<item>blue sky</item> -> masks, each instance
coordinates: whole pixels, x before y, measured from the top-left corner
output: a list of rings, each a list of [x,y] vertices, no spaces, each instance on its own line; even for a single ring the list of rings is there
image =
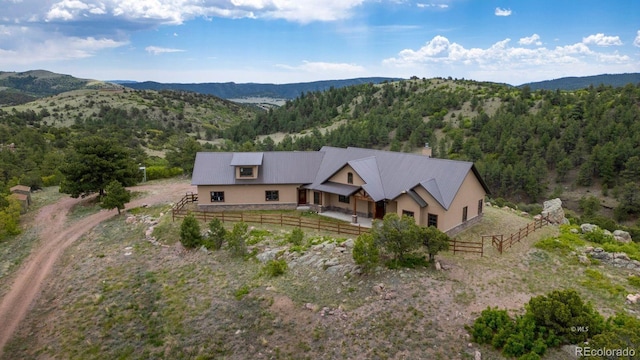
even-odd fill
[[[286,83],[374,76],[399,77],[449,77],[519,84],[568,76],[581,76],[611,73],[640,72],[640,0],[584,0],[495,1],[489,0],[409,0],[0,0],[0,71],[19,71],[43,69],[91,79],[173,82],[229,82]]]

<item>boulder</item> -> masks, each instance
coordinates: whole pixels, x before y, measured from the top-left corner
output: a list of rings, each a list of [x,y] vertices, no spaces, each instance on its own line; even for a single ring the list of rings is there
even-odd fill
[[[625,243],[629,243],[633,240],[632,239],[629,233],[625,231],[621,230],[615,230],[613,233],[614,238],[619,242]]]
[[[628,294],[626,298],[628,302],[632,304],[636,304],[640,299],[640,293],[636,294]]]
[[[542,217],[548,217],[549,221],[553,224],[567,224],[569,223],[565,216],[564,211],[562,207],[562,201],[558,198],[553,199],[545,201],[543,204],[543,209],[541,213]]]
[[[595,231],[600,228],[597,225],[585,223],[585,224],[580,225],[580,226],[582,233],[589,233]]]
[[[591,265],[589,264],[591,263],[588,257],[584,255],[580,255],[579,254],[578,259],[581,264],[587,265]]]
[[[270,260],[274,260],[277,256],[277,254],[282,250],[278,249],[271,249],[256,255],[256,259],[263,263],[265,263]]]

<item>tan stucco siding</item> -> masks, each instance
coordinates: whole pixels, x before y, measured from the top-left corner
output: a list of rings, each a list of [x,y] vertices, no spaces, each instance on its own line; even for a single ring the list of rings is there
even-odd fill
[[[286,203],[297,203],[298,189],[299,185],[274,185],[253,184],[249,185],[235,185],[213,186],[198,186],[198,204],[218,204],[222,205],[245,204],[263,204]],[[268,190],[275,190],[279,191],[279,201],[266,201],[264,193]],[[211,202],[211,191],[224,191],[225,202]]]
[[[409,211],[414,213],[414,217],[418,225],[422,225],[419,221],[420,219],[421,209],[419,205],[410,197],[406,194],[403,194],[395,199],[397,205],[396,210],[396,214],[401,217],[403,215],[403,211]],[[386,212],[389,213],[389,211]]]
[[[351,166],[346,165],[328,180],[336,183],[348,184],[348,173],[353,173],[353,185],[357,186],[361,186],[365,184],[361,177],[355,172]]]
[[[354,198],[350,196],[350,203],[344,203],[339,201],[338,199],[338,195],[327,193],[325,194],[325,198],[326,202],[323,205],[327,207],[333,207],[351,211],[353,210],[353,206]]]
[[[440,215],[439,210],[442,209],[439,205],[436,209],[431,208],[437,204],[427,201],[429,204],[426,211],[439,215],[438,222],[438,228],[443,231],[447,231],[461,224],[463,216],[463,208],[467,206],[467,221],[472,219],[478,216],[478,201],[484,200],[486,193],[478,179],[472,171],[469,171],[448,210],[444,214]]]

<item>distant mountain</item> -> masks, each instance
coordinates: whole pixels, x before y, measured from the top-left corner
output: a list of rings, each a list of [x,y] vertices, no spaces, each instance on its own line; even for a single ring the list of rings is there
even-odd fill
[[[376,77],[370,77],[366,78],[358,78],[342,80],[331,80],[311,82],[283,84],[274,84],[246,83],[238,84],[233,82],[223,83],[168,83],[148,82],[128,83],[123,85],[133,89],[144,90],[175,90],[190,91],[203,94],[213,95],[225,99],[253,97],[266,97],[284,99],[293,99],[297,97],[302,93],[328,90],[332,87],[339,88],[367,83],[377,84],[387,81],[397,81],[402,79],[398,78]]]
[[[635,84],[640,83],[640,73],[626,73],[624,74],[605,74],[593,76],[577,77],[567,77],[551,80],[529,83],[518,86],[520,88],[527,86],[532,90],[537,90],[541,89],[550,90],[554,90],[558,89],[563,90],[575,90],[589,87],[590,85],[597,86],[602,84],[607,86],[620,87],[624,86],[630,83]]]
[[[32,70],[24,72],[4,72],[0,71],[0,105],[17,105],[32,101],[38,98],[55,95],[68,91],[84,89],[106,89],[123,88],[117,85],[89,79],[80,79],[69,75],[59,74],[44,70]]]

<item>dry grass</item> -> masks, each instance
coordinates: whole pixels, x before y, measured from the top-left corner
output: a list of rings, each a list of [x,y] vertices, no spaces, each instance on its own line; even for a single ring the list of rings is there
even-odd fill
[[[339,276],[313,266],[293,266],[282,276],[272,278],[260,276],[261,262],[233,258],[224,250],[208,254],[201,251],[185,251],[176,239],[179,221],[172,223],[165,207],[138,208],[131,212],[141,216],[161,217],[157,235],[166,246],[152,246],[143,236],[148,224],[125,224],[124,216],[105,222],[71,247],[17,335],[5,351],[6,358],[72,358],[95,359],[131,358],[226,358],[233,359],[326,358],[385,359],[389,358],[470,359],[475,348],[466,346],[470,341],[464,328],[487,306],[497,306],[519,312],[530,297],[559,288],[576,287],[602,311],[607,313],[623,308],[621,300],[579,283],[585,278],[585,267],[569,257],[546,252],[532,247],[537,239],[557,234],[557,227],[545,227],[501,255],[485,243],[486,256],[445,253],[437,256],[447,269],[441,272],[429,269],[378,270],[370,275]],[[480,235],[498,233],[509,234],[532,220],[501,209],[487,208],[482,223],[458,235],[461,240],[478,240]],[[254,232],[254,246],[261,249],[281,246],[289,229],[266,227]],[[350,256],[309,249],[305,252],[345,260]],[[386,301],[373,288],[375,284],[384,284],[385,291],[393,295]],[[495,351],[482,347],[483,359],[502,358]],[[562,359],[562,353],[553,352],[548,359]],[[327,235],[306,233],[308,237]],[[607,268],[598,270],[609,275]]]

